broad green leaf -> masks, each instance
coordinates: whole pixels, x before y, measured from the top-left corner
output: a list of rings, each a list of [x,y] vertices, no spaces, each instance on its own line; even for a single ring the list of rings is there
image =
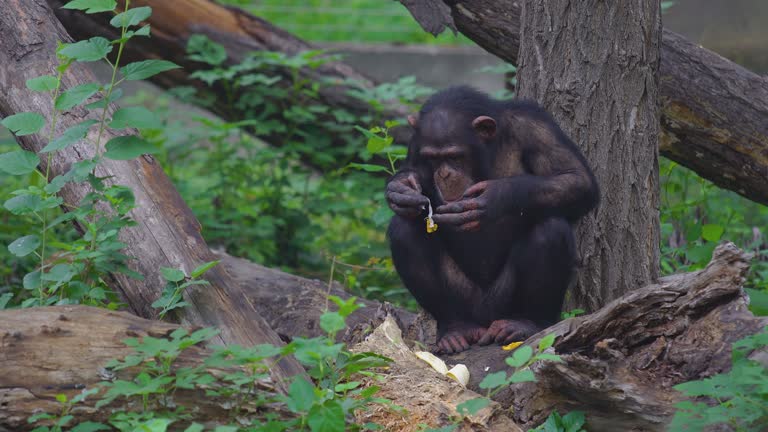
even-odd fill
[[[377,153],[381,151],[387,147],[392,143],[393,139],[392,137],[383,138],[379,136],[375,136],[368,139],[367,144],[367,150],[372,153]]]
[[[56,396],[55,394],[55,398],[58,402],[63,404],[67,402],[68,398],[67,398],[66,394],[57,394]]]
[[[93,110],[98,109],[102,109],[109,103],[114,102],[118,100],[123,96],[123,92],[122,88],[114,88],[112,92],[109,96],[109,99],[105,96],[101,98],[94,102],[87,104],[86,108]]]
[[[501,386],[506,383],[507,375],[505,371],[500,371],[486,375],[483,379],[479,384],[480,389],[493,389]]]
[[[10,301],[13,297],[13,293],[7,292],[1,295],[0,296],[0,310],[6,309],[7,306]]]
[[[205,427],[201,424],[197,423],[193,423],[185,429],[184,432],[203,432]]]
[[[128,27],[138,24],[151,16],[152,12],[151,7],[145,6],[141,7],[132,8],[124,12],[118,14],[109,21],[112,26],[117,28]]]
[[[94,82],[77,86],[70,89],[58,96],[55,102],[55,108],[58,110],[66,110],[78,105],[92,96],[99,90],[100,86]]]
[[[76,273],[77,275],[77,270],[75,266],[71,264],[56,264],[46,273],[42,274],[42,279],[44,280],[56,282],[66,282],[70,280]]]
[[[128,64],[120,69],[120,71],[126,80],[142,80],[163,72],[181,67],[169,61],[161,60],[146,60]]]
[[[95,37],[90,39],[64,45],[58,52],[60,55],[82,62],[92,62],[101,60],[107,56],[112,50],[113,48],[109,40],[102,37]]]
[[[206,35],[196,34],[190,37],[187,46],[188,57],[192,60],[202,62],[216,66],[221,64],[228,57],[225,49],[222,45],[211,40]]]
[[[99,122],[95,120],[86,120],[68,129],[60,136],[44,147],[40,152],[43,153],[59,150],[71,145],[84,138],[91,126]]]
[[[35,251],[40,244],[40,238],[36,235],[26,235],[28,236],[21,237],[15,240],[10,244],[8,245],[8,249],[12,254],[16,256],[21,257],[25,256]]]
[[[58,82],[57,78],[53,76],[46,75],[30,79],[26,81],[27,88],[33,91],[40,92],[51,92],[55,90]]]
[[[292,383],[289,388],[288,397],[286,404],[290,410],[296,413],[302,413],[308,411],[315,402],[316,398],[314,385],[309,382],[303,377],[297,377]]]
[[[533,352],[532,348],[526,345],[520,347],[514,351],[512,356],[504,360],[510,366],[516,368],[523,366],[527,362],[531,359]]]
[[[712,256],[716,243],[706,243],[706,244],[694,246],[689,248],[685,253],[688,260],[695,264],[703,266],[709,262]]]
[[[37,133],[45,124],[45,120],[43,116],[38,113],[32,112],[24,112],[5,117],[0,123],[1,124],[12,131],[16,136],[23,136]]]
[[[172,282],[177,282],[181,281],[186,277],[183,271],[173,268],[161,267],[161,273],[165,280]]]
[[[322,405],[315,405],[309,412],[307,422],[312,432],[336,432],[345,430],[345,418],[343,408],[337,400],[328,400]]]
[[[716,242],[720,240],[724,232],[724,228],[720,225],[714,224],[705,224],[702,228],[702,237],[706,240],[712,242]]]
[[[92,432],[110,430],[112,429],[110,427],[101,423],[86,421],[75,426],[69,431],[74,432]]]
[[[516,371],[510,378],[510,383],[533,382],[535,381],[535,377],[532,371],[526,368],[526,369]]]
[[[35,270],[35,271],[28,273],[24,276],[22,281],[24,289],[31,290],[40,288],[41,284],[41,274],[39,270]]]
[[[341,330],[345,328],[345,323],[344,319],[341,315],[336,312],[326,312],[321,315],[320,320],[320,325],[323,330],[330,334],[334,334]]]
[[[455,406],[458,412],[463,415],[473,415],[490,404],[490,400],[487,398],[481,397],[479,398],[472,399]]]
[[[144,154],[150,154],[158,150],[154,145],[136,136],[131,135],[113,138],[108,142],[105,147],[107,151],[104,155],[107,158],[115,160],[128,160],[133,159]]]
[[[191,277],[194,278],[198,278],[210,269],[220,263],[220,260],[215,260],[217,261],[213,261],[205,263],[195,268],[191,273]]]
[[[115,10],[117,5],[115,0],[74,0],[61,7],[67,9],[84,10],[88,14],[111,11]]]
[[[39,196],[26,194],[22,195],[19,195],[9,199],[4,203],[4,207],[13,214],[17,215],[34,212],[40,209],[42,204],[42,200]]]
[[[156,129],[161,128],[162,125],[157,115],[156,115],[145,107],[137,106],[135,107],[129,107],[118,109],[114,114],[112,120],[109,125],[111,128],[120,129],[131,127],[136,128],[149,128]]]
[[[572,411],[561,417],[561,425],[565,428],[565,432],[580,432],[585,424],[585,416],[584,412],[578,411]]]
[[[22,150],[18,150],[12,152],[0,154],[0,171],[4,172],[11,175],[25,175],[34,171],[40,162],[39,157],[34,153]]]
[[[749,310],[754,314],[758,316],[768,316],[768,292],[754,289],[745,288],[750,300],[749,303]]]
[[[538,348],[540,352],[545,350],[549,348],[553,345],[555,338],[556,337],[554,333],[550,333],[545,336],[541,339],[539,343]]]

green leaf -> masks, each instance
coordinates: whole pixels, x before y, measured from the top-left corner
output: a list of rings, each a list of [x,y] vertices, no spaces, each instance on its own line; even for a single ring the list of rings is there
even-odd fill
[[[749,297],[749,310],[754,314],[758,316],[768,316],[768,292],[753,289],[745,288],[745,290]]]
[[[337,400],[328,400],[322,405],[315,405],[309,412],[307,422],[312,432],[336,432],[345,430],[345,420],[343,408]]]
[[[41,286],[41,275],[39,270],[34,271],[27,274],[23,277],[23,288],[29,290],[36,289]]]
[[[724,227],[716,224],[705,224],[702,228],[702,235],[703,239],[711,242],[715,242],[719,241],[722,236],[724,232]]]
[[[39,196],[26,194],[22,195],[19,195],[9,199],[4,203],[4,207],[13,214],[17,215],[34,212],[40,209],[42,204],[42,200]]]
[[[712,256],[714,248],[716,247],[716,243],[706,243],[708,244],[699,245],[689,248],[685,253],[688,260],[695,264],[703,266],[707,264],[710,260]]]
[[[45,120],[43,116],[38,113],[32,112],[24,112],[5,117],[0,123],[1,124],[12,131],[16,136],[23,136],[33,134],[39,131],[45,124]]]
[[[532,371],[526,368],[526,369],[516,371],[510,378],[510,383],[532,382],[536,381],[535,377]]]
[[[185,278],[185,274],[180,270],[172,268],[161,267],[161,273],[165,280],[172,282],[177,282],[181,281]]]
[[[62,149],[84,138],[91,126],[99,122],[96,120],[87,120],[69,128],[60,136],[44,147],[40,152],[45,153]]]
[[[36,250],[40,243],[40,238],[36,235],[29,235],[22,237],[18,238],[8,245],[8,249],[12,254],[16,256],[21,257],[25,256]]]
[[[110,94],[108,98],[105,96],[93,102],[86,105],[86,108],[93,110],[98,109],[103,109],[109,103],[115,102],[120,99],[123,95],[123,89],[119,87],[113,89],[112,93]]]
[[[193,423],[185,429],[184,432],[203,432],[205,427],[201,424],[197,423]]]
[[[220,263],[220,260],[215,260],[217,261],[213,261],[205,263],[197,267],[192,271],[190,276],[194,279],[199,277],[212,268]]]
[[[473,415],[490,404],[490,399],[481,397],[479,398],[471,399],[456,406],[457,411],[462,415]]]
[[[80,423],[71,429],[69,430],[72,432],[93,432],[107,430],[112,430],[109,426],[101,423],[86,421],[87,422]]]
[[[4,172],[11,175],[25,175],[34,171],[40,162],[39,157],[34,153],[22,150],[18,150],[12,152],[0,154],[0,171]]]
[[[316,399],[315,390],[314,386],[303,377],[299,377],[294,380],[289,388],[288,399],[286,402],[287,407],[292,411],[298,413],[307,412],[313,405]]]
[[[374,136],[369,138],[367,142],[367,150],[372,153],[377,153],[381,151],[387,147],[392,143],[392,138],[388,137],[384,138],[379,136]]]
[[[505,371],[500,371],[486,375],[483,379],[479,384],[480,389],[493,389],[501,386],[506,384],[507,375]]]
[[[550,333],[543,337],[540,341],[538,346],[538,350],[541,352],[549,348],[553,345],[556,335],[554,333]]]
[[[42,274],[42,280],[57,282],[66,282],[70,280],[77,272],[77,268],[71,264],[57,264],[51,268],[49,272]]]
[[[561,417],[561,425],[565,428],[565,432],[579,432],[585,424],[585,416],[584,412],[578,411],[572,411]]]
[[[383,172],[389,169],[383,166],[370,164],[354,163],[349,163],[348,167],[357,169],[362,170],[368,172]]]
[[[152,13],[151,7],[145,6],[141,7],[132,8],[124,12],[118,14],[109,21],[112,26],[117,28],[128,27],[136,25],[150,17]]]
[[[162,125],[157,115],[156,115],[145,107],[138,106],[134,107],[129,107],[118,109],[114,114],[112,120],[109,125],[111,128],[120,129],[131,127],[136,128],[144,128],[159,129]]]
[[[222,45],[212,41],[206,35],[194,34],[189,39],[187,46],[188,57],[192,60],[206,63],[215,66],[219,65],[226,60],[227,56],[226,50]]]
[[[102,37],[94,37],[90,39],[63,45],[58,51],[59,55],[82,62],[92,62],[102,60],[111,52],[113,48],[109,40]]]
[[[58,402],[62,404],[66,403],[68,399],[67,398],[66,394],[57,394],[56,393],[55,398]]]
[[[181,67],[174,63],[163,60],[146,60],[128,64],[120,69],[120,71],[126,80],[142,80],[163,72]]]
[[[27,88],[33,91],[40,92],[51,92],[55,90],[57,86],[58,81],[56,77],[47,75],[30,79],[26,81]]]
[[[113,138],[108,142],[105,147],[107,151],[104,155],[107,158],[115,160],[128,160],[133,159],[144,154],[150,154],[158,150],[154,145],[136,136],[131,135]]]
[[[66,110],[78,105],[92,96],[99,90],[100,86],[95,83],[87,83],[72,88],[57,97],[55,104],[55,108],[58,110]]]
[[[88,14],[111,11],[115,10],[117,5],[115,0],[74,0],[61,7],[67,9],[84,10]]]
[[[529,346],[525,345],[520,347],[514,351],[512,356],[504,360],[510,366],[516,368],[522,367],[527,362],[530,360],[533,354],[533,349]]]
[[[339,331],[345,328],[345,322],[343,317],[339,313],[335,312],[326,312],[321,315],[320,320],[320,325],[323,330],[330,334],[335,334]]]
[[[0,295],[0,310],[6,309],[8,304],[13,297],[13,294],[9,292],[3,293],[5,294]]]

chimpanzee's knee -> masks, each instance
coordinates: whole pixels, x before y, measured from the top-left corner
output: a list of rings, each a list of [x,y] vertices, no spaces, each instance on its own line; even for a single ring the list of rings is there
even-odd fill
[[[562,218],[557,218],[553,217],[544,220],[535,225],[530,233],[528,246],[530,251],[536,251],[537,254],[542,254],[550,260],[555,259],[558,264],[571,268],[576,262],[576,252],[575,241],[572,227],[568,221]]]

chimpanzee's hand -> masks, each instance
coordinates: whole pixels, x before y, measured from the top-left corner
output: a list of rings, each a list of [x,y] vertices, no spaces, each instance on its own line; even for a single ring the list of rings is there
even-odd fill
[[[422,190],[415,173],[402,173],[397,175],[387,184],[386,193],[386,198],[390,208],[398,215],[408,218],[413,218],[418,217],[429,202],[428,198],[422,194]]]
[[[504,184],[499,180],[490,180],[477,183],[468,188],[463,195],[461,200],[443,205],[436,209],[432,219],[439,225],[448,225],[456,227],[459,231],[476,231],[485,223],[496,218],[503,213],[501,206]]]

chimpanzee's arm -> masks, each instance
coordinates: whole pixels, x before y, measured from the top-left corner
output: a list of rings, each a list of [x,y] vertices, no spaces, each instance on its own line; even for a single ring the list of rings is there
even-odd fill
[[[511,213],[518,211],[536,217],[558,216],[571,220],[579,219],[599,203],[599,189],[593,173],[579,150],[544,110],[535,106],[527,106],[511,112],[506,119],[522,153],[521,158],[527,174],[515,176],[505,179],[502,193]],[[499,152],[510,151],[502,145]]]

